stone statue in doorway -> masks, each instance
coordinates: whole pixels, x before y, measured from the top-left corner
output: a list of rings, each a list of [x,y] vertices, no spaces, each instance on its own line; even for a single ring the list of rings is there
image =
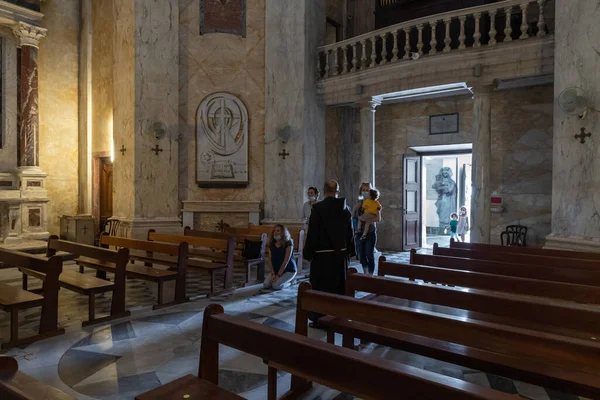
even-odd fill
[[[452,179],[453,173],[451,168],[444,166],[436,176],[436,180],[432,187],[438,194],[438,199],[435,204],[437,208],[437,212],[439,220],[439,227],[443,229],[449,226],[450,222],[450,215],[454,212],[456,212],[457,190],[456,182]]]

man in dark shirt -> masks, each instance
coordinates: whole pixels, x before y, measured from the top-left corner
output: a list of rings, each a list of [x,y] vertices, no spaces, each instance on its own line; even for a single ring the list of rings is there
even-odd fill
[[[345,294],[346,273],[350,257],[355,255],[354,238],[351,219],[352,214],[344,199],[338,199],[339,185],[336,180],[328,180],[324,187],[324,200],[313,205],[308,228],[307,238],[303,253],[304,259],[311,261],[310,276],[310,282],[313,289],[336,294]],[[313,313],[310,317],[314,324],[321,316]]]

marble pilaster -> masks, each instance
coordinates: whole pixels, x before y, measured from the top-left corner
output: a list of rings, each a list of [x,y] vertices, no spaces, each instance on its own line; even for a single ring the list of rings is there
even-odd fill
[[[482,85],[471,88],[474,94],[473,109],[473,133],[472,164],[472,185],[471,208],[471,241],[477,243],[490,243],[490,200],[491,192],[490,188],[491,168],[491,97],[494,86],[488,85]]]
[[[128,225],[128,234],[132,236],[143,236],[154,223],[164,231],[180,229],[178,190],[178,131],[179,73],[177,69],[179,53],[179,2],[175,0],[154,1],[138,0],[132,1],[114,0],[114,45],[115,61],[113,69],[114,138],[115,154],[113,215]],[[155,122],[161,123],[167,128],[164,136],[157,136],[152,128]],[[123,155],[115,150],[122,146],[128,150]]]
[[[547,237],[547,247],[593,251],[600,251],[600,167],[600,112],[590,110],[586,118],[582,119],[575,115],[565,114],[555,100],[554,114],[553,161],[552,210],[552,234]],[[555,99],[567,88],[576,86],[582,88],[586,93],[587,101],[591,108],[598,109],[600,102],[600,28],[598,21],[600,17],[600,9],[596,0],[584,0],[578,1],[556,0],[556,11],[554,94]],[[573,137],[582,127],[593,135],[583,143]]]
[[[360,176],[361,182],[369,182],[375,185],[375,108],[381,104],[381,102],[370,99],[359,104],[360,110],[360,141],[361,153]]]
[[[290,223],[301,222],[302,208],[307,188],[311,186],[322,186],[325,179],[325,107],[318,101],[314,63],[307,60],[316,60],[318,46],[323,42],[325,34],[325,0],[309,0],[301,2],[294,0],[266,0],[265,64],[266,72],[265,110],[265,196],[264,211],[266,222],[283,221]],[[291,137],[284,143],[278,137],[278,132],[287,127],[291,130]],[[285,159],[281,155],[285,149]]]

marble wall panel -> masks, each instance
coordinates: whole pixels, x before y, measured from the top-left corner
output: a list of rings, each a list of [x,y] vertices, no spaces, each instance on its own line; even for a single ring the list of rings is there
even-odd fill
[[[265,72],[265,0],[248,0],[246,13],[247,27],[247,38],[242,38],[234,35],[220,33],[199,35],[199,0],[180,1],[179,16],[179,156],[179,200],[262,200],[264,193],[264,152],[265,130],[264,126]],[[230,189],[213,189],[199,188],[196,182],[196,144],[195,135],[196,123],[195,118],[197,109],[201,101],[210,94],[221,91],[230,93],[241,99],[247,107],[249,116],[249,175],[250,185],[246,188]]]
[[[325,146],[327,151],[325,173],[325,179],[336,179],[340,185],[340,197],[345,197],[350,205],[357,199],[360,182],[359,180],[360,164],[360,148],[359,144],[360,134],[359,111],[352,107],[338,107],[326,109],[326,142]],[[322,185],[316,182],[320,191]]]
[[[18,137],[17,124],[17,41],[12,31],[9,27],[2,26],[0,29],[0,35],[2,38],[2,61],[1,82],[4,94],[2,102],[2,128],[0,134],[2,137],[2,148],[0,148],[0,172],[13,172],[17,166],[17,137]]]
[[[206,231],[219,231],[218,227],[222,222],[229,225],[231,227],[247,227],[249,223],[248,213],[194,213],[194,229]]]
[[[552,230],[553,235],[579,238],[600,238],[600,155],[600,111],[590,112],[583,121],[575,115],[566,115],[555,101],[554,106],[554,138]],[[600,8],[597,0],[584,0],[578,1],[556,0],[555,70],[554,97],[558,98],[561,92],[569,87],[576,86],[585,89],[590,106],[596,110],[600,109],[600,33]],[[580,133],[580,128],[584,128],[593,135],[582,144],[572,136]],[[590,240],[590,249],[597,250],[597,241]]]
[[[43,26],[48,29],[47,37],[41,40],[38,59],[39,73],[39,95],[40,133],[39,138],[40,168],[47,173],[46,186],[50,200],[48,207],[48,228],[51,233],[57,234],[59,230],[59,219],[62,214],[71,215],[77,213],[78,195],[78,81],[79,49],[79,3],[68,0],[56,0],[49,2],[43,2],[41,11],[44,15]]]
[[[103,152],[110,152],[111,137],[113,129],[113,32],[113,0],[93,0],[92,5],[92,29],[93,33],[92,48],[92,130],[93,134],[92,141],[92,153]]]
[[[503,196],[505,212],[492,214],[490,219],[491,233],[490,238],[492,243],[500,243],[500,233],[508,225],[523,225],[528,227],[528,245],[539,246],[544,245],[545,238],[550,232],[552,195],[553,112],[553,86],[539,86],[506,91],[494,92],[492,96],[492,134],[491,191]]]

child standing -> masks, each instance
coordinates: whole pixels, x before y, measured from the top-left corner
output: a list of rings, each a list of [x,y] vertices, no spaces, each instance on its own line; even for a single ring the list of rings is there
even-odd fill
[[[469,230],[469,220],[467,214],[467,210],[464,206],[460,208],[460,212],[457,229],[457,233],[460,237],[462,242],[465,242],[465,236],[466,234]]]
[[[459,241],[459,238],[457,232],[457,227],[459,222],[458,220],[458,216],[456,213],[452,213],[451,215],[450,228],[451,233],[450,238]]]
[[[379,191],[375,189],[370,189],[368,193],[368,197],[364,200],[362,206],[364,213],[359,217],[359,221],[364,224],[362,231],[363,233],[360,240],[365,240],[369,231],[371,223],[375,221],[378,215],[382,208],[381,204],[377,201],[379,197]]]

